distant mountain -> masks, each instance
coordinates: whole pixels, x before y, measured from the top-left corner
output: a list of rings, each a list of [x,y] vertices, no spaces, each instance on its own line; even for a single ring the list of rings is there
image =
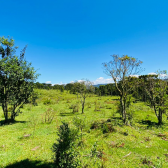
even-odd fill
[[[99,87],[101,85],[108,85],[106,84],[98,84],[96,85],[92,85],[95,87]]]

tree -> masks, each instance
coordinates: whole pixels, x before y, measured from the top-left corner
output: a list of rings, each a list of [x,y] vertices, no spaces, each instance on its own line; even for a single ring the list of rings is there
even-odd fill
[[[140,65],[143,63],[132,57],[127,56],[129,55],[124,55],[121,57],[120,57],[117,55],[112,55],[112,61],[111,61],[108,63],[103,63],[103,65],[105,69],[105,73],[113,78],[116,87],[119,92],[120,100],[121,112],[123,121],[126,125],[126,104],[128,95],[132,87],[129,87],[131,80],[131,75],[136,75],[138,74],[140,70]],[[119,85],[119,80],[120,82],[120,88]]]
[[[82,115],[84,112],[85,100],[88,96],[90,92],[91,94],[94,90],[94,87],[90,81],[88,80],[84,81],[76,82],[74,83],[74,87],[73,91],[74,89],[79,95],[81,101],[82,107]]]
[[[0,103],[1,103],[5,119],[5,122],[14,121],[16,116],[20,113],[20,107],[25,103],[26,103],[30,96],[32,95],[34,86],[34,82],[38,75],[35,74],[36,72],[32,66],[31,68],[31,63],[28,64],[24,58],[26,47],[21,51],[20,56],[21,57],[18,57],[14,55],[15,51],[18,47],[14,47],[14,40],[3,37],[1,37],[0,40],[1,47],[0,48],[0,53],[2,57],[0,60]]]
[[[165,113],[165,111],[168,107],[168,102],[167,100],[168,96],[166,92],[168,87],[167,84],[167,82],[163,78],[167,76],[166,71],[161,71],[154,75],[146,75],[140,76],[140,80],[141,79],[143,84],[144,84],[145,91],[149,98],[147,100],[153,108],[156,116],[158,120],[158,124],[161,125],[163,121],[162,120],[163,113]]]

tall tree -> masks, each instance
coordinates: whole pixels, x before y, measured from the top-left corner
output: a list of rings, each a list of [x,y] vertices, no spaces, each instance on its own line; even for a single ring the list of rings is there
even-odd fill
[[[33,67],[31,67],[31,63],[28,64],[24,58],[26,47],[21,51],[20,56],[21,57],[18,57],[14,55],[16,47],[14,47],[14,40],[3,37],[2,38],[1,36],[0,41],[1,46],[0,53],[2,57],[0,60],[0,103],[1,103],[5,119],[6,122],[13,121],[14,121],[16,116],[20,113],[20,108],[23,104],[27,102],[28,98],[32,95],[34,86],[34,82],[39,74],[36,75]]]
[[[120,57],[117,55],[112,55],[112,60],[108,63],[103,63],[104,69],[105,69],[105,73],[113,78],[116,87],[119,92],[120,100],[121,112],[123,121],[126,125],[126,107],[127,97],[132,87],[129,86],[131,81],[131,75],[136,75],[138,74],[140,70],[140,66],[142,63],[142,61],[140,61],[132,57],[127,56],[129,55],[124,55],[121,57]],[[120,88],[119,85],[119,80],[120,82]]]

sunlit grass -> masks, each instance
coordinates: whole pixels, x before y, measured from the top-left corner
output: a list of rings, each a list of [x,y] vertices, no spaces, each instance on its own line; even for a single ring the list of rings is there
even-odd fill
[[[99,97],[95,95],[92,95],[86,99],[84,114],[81,114],[81,109],[80,100],[77,96],[64,91],[62,94],[60,91],[52,90],[37,90],[40,94],[40,98],[37,100],[38,106],[33,106],[27,103],[21,111],[24,112],[16,118],[16,123],[9,125],[4,125],[0,126],[0,133],[1,137],[0,144],[0,164],[2,168],[10,164],[14,164],[16,162],[21,162],[27,159],[31,161],[39,160],[41,165],[44,163],[52,163],[53,161],[52,145],[56,142],[58,128],[63,120],[69,123],[70,127],[75,128],[73,121],[73,117],[78,117],[84,120],[86,124],[85,128],[83,130],[82,145],[75,149],[79,151],[83,166],[94,167],[96,168],[103,165],[103,166],[108,168],[119,167],[148,167],[152,166],[159,167],[168,167],[168,160],[165,154],[168,154],[168,129],[168,125],[164,124],[162,127],[150,126],[146,123],[141,122],[149,120],[154,123],[158,121],[152,109],[141,102],[133,103],[131,108],[134,112],[133,116],[132,126],[124,126],[116,124],[119,119],[115,119],[112,117],[120,117],[120,115],[116,113],[116,108],[115,104],[118,100],[118,97],[114,96],[113,97],[109,96]],[[115,132],[112,132],[103,134],[101,129],[90,129],[93,122],[98,121],[100,122],[107,121],[107,119],[111,119],[114,126]],[[49,124],[43,122],[42,117],[48,108],[52,108],[55,112],[55,117],[51,123]],[[97,144],[97,151],[102,152],[102,157],[89,158],[89,155],[95,143]],[[69,108],[71,104],[74,104],[79,102],[79,112],[72,113],[73,110]],[[44,103],[46,99],[50,99],[51,101],[47,106]],[[0,112],[0,120],[4,120],[2,110]],[[164,137],[157,135],[164,134]],[[98,108],[94,108],[97,104]],[[165,118],[163,123],[166,123]]]

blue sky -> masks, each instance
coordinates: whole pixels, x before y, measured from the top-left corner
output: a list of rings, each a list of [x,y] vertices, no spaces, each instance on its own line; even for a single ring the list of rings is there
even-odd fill
[[[96,83],[106,83],[111,81],[111,78],[104,73],[102,63],[111,61],[110,55],[117,54],[121,55],[125,54],[137,58],[143,62],[142,66],[145,70],[143,74],[153,73],[159,69],[164,70],[168,70],[168,1],[166,0],[114,0],[60,0],[31,0],[27,1],[15,0],[0,0],[0,17],[0,36],[9,36],[14,38],[16,46],[19,46],[20,51],[27,43],[26,58],[27,62],[32,62],[32,66],[41,74],[37,81],[42,83],[50,80],[52,84],[63,83],[68,83],[72,81],[79,80],[86,78]]]

